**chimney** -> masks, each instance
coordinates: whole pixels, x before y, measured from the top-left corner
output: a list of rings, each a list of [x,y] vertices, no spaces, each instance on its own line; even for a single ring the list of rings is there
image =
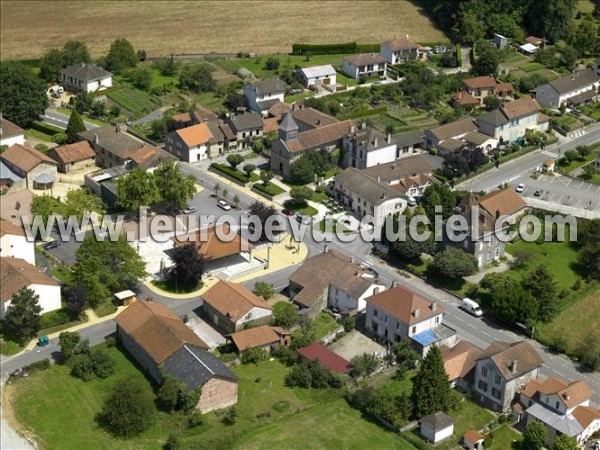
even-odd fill
[[[415,318],[419,318],[420,316],[420,311],[419,307],[416,307],[414,311],[413,310],[413,315]]]
[[[324,247],[324,253],[327,253],[329,249],[328,246],[328,244],[325,244]]]
[[[350,128],[350,132],[351,134],[355,133],[356,129],[356,128],[353,124]]]
[[[511,364],[510,365],[510,369],[513,374],[516,373],[517,369],[517,360],[512,360]]]
[[[362,130],[366,129],[366,124],[367,126],[366,122],[362,122],[361,129],[364,129]]]
[[[380,289],[379,287],[374,287],[373,291],[373,295],[375,295],[379,293]]]
[[[391,144],[391,133],[387,133],[387,140],[386,138],[387,144]]]
[[[437,309],[437,303],[438,302],[434,301],[430,304],[430,307],[431,311],[435,312]]]
[[[378,144],[378,139],[376,136],[373,142],[373,146],[376,148]]]
[[[94,143],[97,144],[99,143],[99,138],[97,133],[94,133],[93,138]]]
[[[377,180],[378,183],[381,182],[381,176],[380,178],[378,175]]]

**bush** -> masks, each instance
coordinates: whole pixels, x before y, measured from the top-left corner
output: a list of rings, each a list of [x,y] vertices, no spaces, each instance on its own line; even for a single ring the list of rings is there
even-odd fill
[[[272,408],[277,412],[281,413],[287,410],[290,406],[289,402],[285,401],[280,401],[273,404]]]
[[[102,411],[103,421],[111,432],[117,436],[124,437],[128,437],[138,435],[144,431],[152,424],[155,413],[155,408],[152,393],[144,381],[137,378],[125,378],[115,384],[111,394],[104,404]]]
[[[351,43],[329,44],[312,45],[310,44],[292,44],[292,55],[303,55],[307,52],[309,52],[313,55],[342,54],[346,54],[359,53],[359,47],[356,42],[349,42]],[[376,52],[380,52],[378,48]]]
[[[344,332],[348,332],[352,331],[355,327],[355,318],[350,316],[348,316],[342,320],[342,325],[344,328]]]
[[[255,285],[253,293],[256,295],[261,297],[266,300],[272,298],[275,293],[275,290],[273,285],[269,283],[263,282],[257,282]]]
[[[234,169],[227,165],[216,163],[211,163],[211,167],[217,171],[226,174],[243,183],[247,183],[252,181],[253,176],[249,177],[245,174]]]
[[[202,420],[202,414],[198,411],[193,411],[195,412],[191,413],[188,419],[188,428],[193,428],[199,426],[203,423]]]
[[[243,351],[241,355],[241,360],[242,364],[257,364],[258,362],[265,361],[268,357],[268,353],[265,349],[259,348],[251,348]]]
[[[41,322],[41,328],[44,329],[53,327],[65,324],[74,320],[74,319],[68,308],[62,308],[57,310],[45,313],[40,316]]]
[[[50,367],[50,360],[48,359],[44,359],[30,364],[24,367],[23,366],[23,371],[31,374],[37,372],[41,371],[46,370]]]

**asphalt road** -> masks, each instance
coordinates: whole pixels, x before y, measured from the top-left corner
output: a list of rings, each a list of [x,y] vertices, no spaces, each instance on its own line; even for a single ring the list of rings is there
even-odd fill
[[[528,176],[520,176],[509,184],[514,187],[521,183],[525,184],[525,189],[521,195],[528,197],[536,197],[549,202],[571,206],[591,210],[596,209],[600,209],[600,186],[564,176],[558,175],[542,175],[536,181]],[[536,191],[540,191],[541,195],[535,196]]]
[[[563,355],[549,352],[537,342],[515,333],[504,329],[493,321],[486,318],[476,318],[459,309],[460,299],[442,290],[433,287],[413,276],[408,279],[400,275],[396,269],[388,266],[382,261],[371,255],[371,244],[357,239],[350,243],[328,242],[329,247],[354,256],[357,263],[376,270],[381,281],[388,286],[397,283],[408,287],[426,298],[437,301],[445,310],[444,323],[457,330],[459,336],[482,348],[486,347],[492,342],[497,339],[509,342],[520,340],[527,340],[537,349],[544,359],[542,375],[557,377],[571,381],[583,378],[594,392],[593,403],[600,404],[600,374],[592,372]],[[2,377],[18,368],[40,359],[55,356],[58,349],[56,342],[52,342],[48,347],[12,357],[3,357],[1,371]],[[244,284],[251,288],[257,280],[272,283],[278,290],[287,286],[288,280],[295,267],[291,267],[286,269],[259,277]],[[82,331],[82,336],[89,339],[93,343],[98,343],[115,330],[114,320],[89,327]],[[201,299],[187,300],[177,300],[165,299],[152,295],[158,300],[169,304],[178,315],[193,314],[201,304]],[[217,182],[204,171],[183,165],[185,172],[194,174],[205,187],[213,186]],[[325,243],[317,242],[309,233],[305,239],[311,256],[323,251]],[[241,200],[240,204],[245,207],[255,200],[236,190]],[[141,291],[148,291],[141,287]]]
[[[52,109],[45,109],[44,115],[40,116],[41,120],[44,122],[62,129],[66,129],[69,120],[69,116],[58,112]],[[99,127],[94,124],[84,121],[87,130],[91,130]]]
[[[483,174],[466,181],[457,186],[458,189],[469,190],[474,192],[483,191],[488,191],[496,188],[502,183],[506,182],[511,183],[520,178],[526,178],[535,171],[537,167],[541,167],[546,160],[558,158],[559,154],[564,155],[565,151],[572,149],[580,145],[590,145],[600,141],[600,122],[584,128],[585,134],[579,136],[571,139],[565,143],[559,143],[548,146],[544,151],[537,150],[521,157],[500,165],[498,169],[493,169]]]

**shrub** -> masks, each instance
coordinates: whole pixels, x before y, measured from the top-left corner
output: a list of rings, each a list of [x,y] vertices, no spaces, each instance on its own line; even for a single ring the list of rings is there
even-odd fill
[[[41,321],[41,328],[44,329],[53,327],[65,324],[74,320],[74,319],[68,308],[62,308],[57,310],[42,314],[40,317]]]
[[[344,328],[344,332],[348,332],[352,331],[355,327],[355,318],[350,316],[348,316],[342,320],[342,325]]]
[[[211,166],[214,169],[218,171],[226,174],[230,176],[243,183],[248,183],[246,182],[252,181],[253,176],[249,177],[245,175],[245,174],[234,169],[227,165],[216,163],[212,163]]]
[[[28,365],[24,367],[23,366],[23,371],[31,374],[37,372],[41,371],[46,370],[50,367],[50,360],[48,359],[42,359],[44,360],[37,361]]]
[[[290,406],[289,402],[285,401],[280,401],[273,404],[272,408],[277,412],[281,413],[287,410]]]
[[[241,355],[241,360],[242,364],[256,364],[259,362],[264,361],[268,358],[268,354],[266,350],[259,348],[251,348],[243,351]]]
[[[273,284],[268,283],[264,282],[257,282],[255,285],[253,293],[258,296],[262,297],[266,300],[270,299],[275,293],[275,290]]]
[[[111,394],[104,404],[102,411],[103,420],[109,430],[114,434],[118,436],[127,437],[138,435],[144,431],[152,424],[155,413],[155,408],[152,394],[145,382],[137,378],[125,378],[114,385],[113,390]]]
[[[235,425],[238,414],[235,406],[233,406],[227,410],[223,416],[222,422],[227,425]]]
[[[195,412],[191,413],[188,419],[188,428],[193,428],[199,426],[203,423],[202,420],[202,414],[198,411],[193,411]]]

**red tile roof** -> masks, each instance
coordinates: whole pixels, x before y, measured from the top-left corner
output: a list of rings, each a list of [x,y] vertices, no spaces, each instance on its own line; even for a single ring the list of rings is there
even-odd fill
[[[184,246],[191,243],[195,245],[199,254],[203,256],[207,260],[220,258],[240,253],[246,249],[252,249],[253,245],[239,235],[235,234],[234,239],[228,242],[220,239],[217,233],[216,224],[203,229],[192,232],[185,235],[175,236],[172,239],[176,246]],[[230,232],[229,225],[220,225],[220,234],[228,236]]]
[[[467,86],[471,88],[476,89],[490,87],[496,87],[496,79],[492,76],[479,76],[481,77],[468,78],[463,80],[463,83]]]
[[[177,130],[176,132],[188,147],[193,147],[207,143],[213,136],[208,126],[204,123],[199,124]]]
[[[22,288],[27,287],[33,284],[52,286],[59,286],[58,282],[41,272],[34,266],[22,259],[9,257],[2,257],[0,260],[0,271],[1,301],[7,301]]]
[[[63,164],[69,164],[78,162],[93,158],[97,155],[96,154],[88,141],[84,140],[72,144],[56,147],[51,153],[54,159]]]
[[[244,286],[236,283],[220,280],[202,295],[204,302],[208,304],[225,316],[229,318],[232,322],[236,322],[255,307],[272,310],[271,306]]]
[[[350,367],[350,363],[346,360],[318,342],[312,342],[309,346],[300,348],[297,350],[300,355],[312,361],[317,361],[322,366],[336,373],[344,373],[348,371]]]
[[[367,303],[382,310],[403,322],[409,324],[417,323],[432,317],[443,313],[443,308],[436,304],[434,310],[434,304],[418,294],[402,286],[398,286],[382,292],[365,299]]]
[[[40,164],[45,163],[56,166],[57,162],[37,150],[26,145],[14,144],[0,155],[0,159],[4,160],[27,173],[32,170]]]

